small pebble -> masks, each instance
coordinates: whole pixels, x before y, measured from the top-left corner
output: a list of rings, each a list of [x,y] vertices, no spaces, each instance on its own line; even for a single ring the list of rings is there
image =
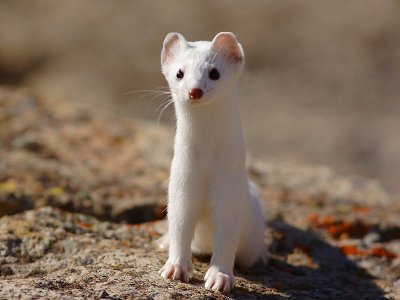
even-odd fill
[[[23,135],[17,136],[12,142],[12,144],[15,149],[24,149],[33,152],[39,153],[43,149],[43,145],[39,142],[35,136],[29,134],[25,134]]]
[[[370,247],[374,245],[376,243],[380,241],[381,237],[379,233],[375,232],[371,232],[367,234],[366,234],[363,239],[363,242],[365,246]]]
[[[1,266],[0,269],[0,275],[6,276],[13,275],[14,273],[13,269],[11,267],[7,266]]]
[[[100,298],[98,299],[107,299],[109,296],[109,294],[104,290],[100,292],[98,297]]]

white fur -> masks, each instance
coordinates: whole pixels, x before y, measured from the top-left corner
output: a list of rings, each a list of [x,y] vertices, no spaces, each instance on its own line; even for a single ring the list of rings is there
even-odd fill
[[[234,285],[233,267],[235,262],[243,267],[249,267],[259,260],[266,262],[267,253],[264,244],[264,232],[265,220],[256,194],[248,183],[245,166],[245,151],[242,135],[239,108],[238,80],[244,63],[244,56],[242,48],[232,33],[219,33],[212,42],[187,42],[182,35],[170,32],[165,39],[161,57],[163,73],[168,81],[174,102],[177,119],[177,125],[171,173],[169,184],[168,219],[169,228],[168,237],[161,246],[166,247],[169,243],[169,259],[160,271],[163,278],[188,281],[192,264],[191,259],[192,251],[196,253],[212,253],[210,267],[205,276],[205,288],[228,292]],[[190,101],[188,91],[193,88],[201,88],[204,93],[201,99],[194,103]],[[215,67],[220,73],[220,77],[217,81],[209,79],[208,72]],[[177,81],[176,74],[180,68],[184,71],[184,78]]]

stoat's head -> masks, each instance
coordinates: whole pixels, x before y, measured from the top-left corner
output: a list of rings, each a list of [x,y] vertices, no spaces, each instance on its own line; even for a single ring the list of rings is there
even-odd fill
[[[232,89],[236,88],[237,81],[244,65],[244,52],[233,33],[227,32],[221,32],[214,37],[213,41],[209,42],[208,41],[188,42],[180,33],[169,33],[164,40],[163,47],[161,54],[161,62],[162,72],[169,84],[174,100],[187,104],[198,105],[212,103],[225,94],[229,93]]]

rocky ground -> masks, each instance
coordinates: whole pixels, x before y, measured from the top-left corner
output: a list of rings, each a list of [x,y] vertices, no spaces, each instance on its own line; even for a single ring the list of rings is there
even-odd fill
[[[172,153],[172,132],[166,128],[132,120],[123,120],[98,113],[94,108],[86,109],[38,98],[25,91],[2,88],[0,92],[0,299],[157,299],[400,299],[400,197],[389,192],[376,181],[335,174],[326,168],[302,166],[266,161],[249,161],[249,176],[260,186],[264,207],[269,220],[265,238],[271,253],[271,261],[267,267],[250,270],[236,270],[236,289],[228,295],[206,291],[203,287],[203,279],[207,266],[207,258],[194,258],[194,270],[190,283],[166,282],[156,273],[168,256],[157,249],[155,241],[165,232],[165,188],[168,177],[168,168]]]

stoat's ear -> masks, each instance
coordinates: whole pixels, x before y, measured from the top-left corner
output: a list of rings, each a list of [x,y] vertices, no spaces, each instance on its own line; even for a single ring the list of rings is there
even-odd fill
[[[167,34],[167,35],[164,40],[161,55],[161,62],[162,70],[165,70],[170,62],[171,62],[176,54],[185,47],[186,43],[186,41],[184,37],[179,33],[174,32]]]
[[[230,32],[222,32],[217,34],[214,38],[212,42],[212,49],[217,53],[221,53],[227,58],[229,63],[236,64],[241,64],[244,60],[244,53],[242,47],[238,42],[234,34]]]

